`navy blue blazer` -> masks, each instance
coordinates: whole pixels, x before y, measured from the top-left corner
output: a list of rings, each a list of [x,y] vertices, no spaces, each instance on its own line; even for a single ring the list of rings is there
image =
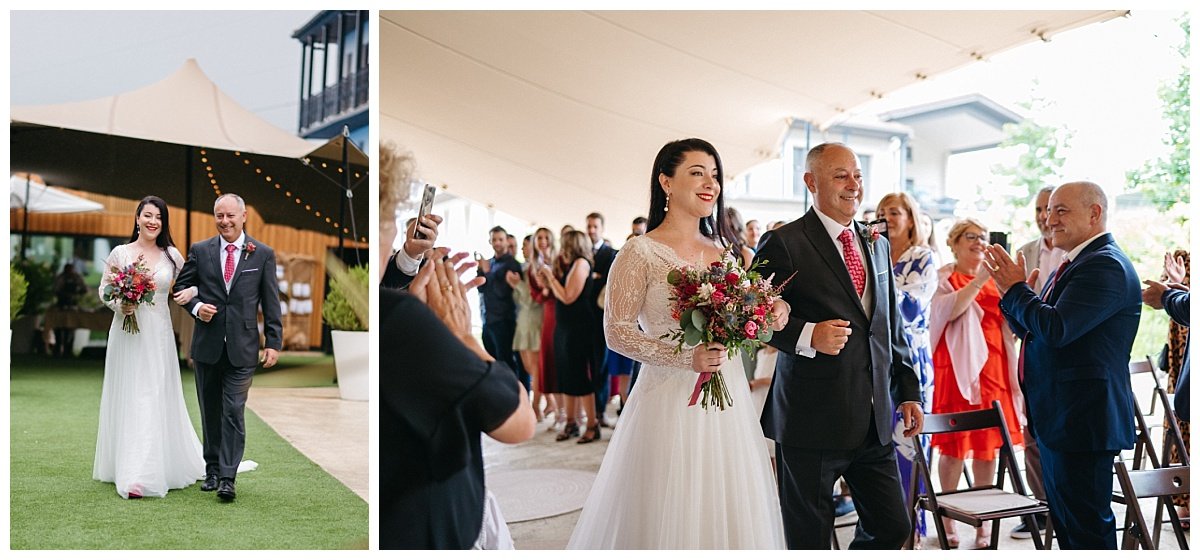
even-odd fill
[[[1190,332],[1189,330],[1188,342],[1179,376],[1176,382],[1174,404],[1175,412],[1178,417],[1186,421],[1190,421]],[[1190,327],[1190,292],[1176,289],[1164,291],[1162,298],[1162,305],[1171,319],[1183,326]]]
[[[1105,234],[1091,242],[1063,271],[1060,279],[1048,279],[1041,298],[1023,282],[1014,285],[1001,298],[1000,307],[1013,331],[1024,340],[1023,389],[1029,406],[1028,418],[1038,443],[1060,452],[1109,451],[1132,448],[1134,444],[1134,407],[1128,365],[1141,311],[1140,282],[1131,262],[1116,244],[1111,234]]]
[[[867,289],[873,290],[873,305],[870,311],[864,310],[840,253],[812,207],[802,218],[764,234],[755,258],[764,277],[773,274],[776,286],[797,273],[781,295],[792,308],[787,328],[774,334],[770,344],[780,350],[774,377],[761,419],[765,436],[784,445],[807,449],[848,450],[864,443],[872,418],[880,446],[890,444],[895,407],[901,402],[920,401],[919,385],[902,327],[890,258],[890,246],[884,236],[867,243],[867,230],[857,222],[853,223],[859,250],[866,256]],[[849,320],[852,332],[843,350],[836,356],[817,353],[813,359],[796,355],[796,345],[805,323],[818,323],[832,318]]]

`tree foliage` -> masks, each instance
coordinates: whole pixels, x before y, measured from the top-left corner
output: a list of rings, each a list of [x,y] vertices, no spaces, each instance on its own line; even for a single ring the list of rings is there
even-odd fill
[[[1045,114],[1052,104],[1043,98],[1035,96],[1030,100],[1016,104],[1028,114],[1017,124],[1005,124],[1002,130],[1005,136],[1000,144],[1000,148],[1022,148],[1014,165],[997,164],[992,167],[992,173],[1010,178],[1010,183],[1017,188],[1017,193],[1008,195],[1006,202],[1015,209],[1028,207],[1042,186],[1054,183],[1059,177],[1066,158],[1059,154],[1068,147],[1073,132],[1068,129],[1043,123],[1039,118],[1039,114]]]
[[[1177,204],[1190,205],[1190,70],[1188,66],[1190,51],[1190,26],[1188,14],[1184,14],[1179,21],[1184,37],[1182,44],[1176,48],[1182,60],[1180,71],[1176,78],[1161,85],[1157,94],[1163,104],[1163,115],[1169,127],[1162,141],[1170,150],[1170,154],[1145,163],[1140,169],[1127,172],[1127,190],[1143,193],[1161,212],[1167,212]],[[1186,212],[1183,217],[1186,221]]]

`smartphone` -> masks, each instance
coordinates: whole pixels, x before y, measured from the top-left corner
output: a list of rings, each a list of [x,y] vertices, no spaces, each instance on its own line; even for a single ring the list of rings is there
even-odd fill
[[[998,244],[1007,251],[1012,252],[1008,242],[1008,232],[996,232],[994,231],[989,233],[989,245],[993,245]]]
[[[436,191],[436,187],[432,185],[426,184],[424,190],[418,213],[418,224],[420,224],[420,218],[428,214],[432,211],[432,207]],[[426,237],[419,229],[414,232],[414,238],[419,239],[426,239]]]

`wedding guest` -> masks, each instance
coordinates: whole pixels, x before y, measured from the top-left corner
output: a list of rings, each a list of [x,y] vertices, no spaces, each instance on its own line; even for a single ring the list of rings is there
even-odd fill
[[[522,252],[525,262],[520,272],[510,271],[506,273],[505,280],[512,287],[514,300],[517,306],[517,320],[513,343],[513,350],[518,353],[524,369],[530,376],[531,402],[539,424],[544,418],[542,400],[544,388],[542,384],[539,364],[541,345],[541,336],[543,317],[543,303],[533,301],[529,279],[535,263],[532,235],[527,235],[522,241]],[[546,409],[556,410],[553,395],[546,394]]]
[[[931,340],[937,340],[933,355],[934,389],[932,411],[937,414],[988,409],[993,400],[1000,400],[1013,445],[1022,445],[1023,401],[1017,381],[1017,357],[1012,334],[999,308],[1000,294],[984,263],[984,253],[989,239],[987,228],[975,219],[958,220],[950,230],[948,243],[955,261],[938,270],[938,286],[932,301],[930,316]],[[931,445],[940,451],[938,471],[942,492],[955,489],[963,472],[964,460],[971,459],[975,487],[993,485],[997,467],[997,451],[1003,444],[1002,436],[994,429],[933,435]],[[975,548],[987,548],[990,544],[990,523],[976,529]],[[954,520],[945,517],[944,522],[951,547],[958,547]]]
[[[592,252],[585,233],[571,230],[562,240],[561,252],[552,269],[540,269],[542,285],[549,289],[556,299],[556,323],[554,339],[554,350],[559,389],[567,395],[567,422],[562,432],[556,437],[556,441],[564,441],[578,435],[577,419],[581,410],[587,416],[588,428],[576,443],[589,443],[601,438],[591,379],[591,367],[595,341],[593,307],[583,296],[594,292],[591,287],[594,280],[591,275],[593,265]]]
[[[1052,233],[1047,224],[1047,208],[1054,186],[1046,186],[1040,190],[1035,197],[1035,223],[1040,233],[1039,237],[1023,245],[1018,251],[1023,257],[1027,276],[1035,267],[1040,273],[1031,287],[1035,293],[1040,293],[1046,281],[1059,266],[1065,254],[1064,250],[1054,246],[1051,239]],[[1025,475],[1029,489],[1035,498],[1043,501],[1047,499],[1042,478],[1042,467],[1039,448],[1031,432],[1031,426],[1028,422],[1023,430]],[[1009,533],[1012,538],[1023,539],[1032,538],[1031,529],[1023,520]],[[1046,523],[1046,514],[1035,515],[1039,532],[1044,532]],[[1028,403],[1024,406],[1028,411]]]
[[[763,231],[761,226],[757,220],[753,219],[745,222],[745,233],[744,237],[746,241],[746,245],[752,250],[756,251],[760,237]]]
[[[74,264],[67,263],[60,274],[53,279],[53,288],[56,298],[55,308],[66,311],[77,311],[79,307],[79,299],[88,289],[84,278],[77,272]],[[74,344],[75,328],[54,328],[55,337],[54,356],[63,357],[71,355]]]
[[[632,221],[631,228],[631,236],[637,236],[644,235],[646,232],[648,220],[643,216],[638,216]]]
[[[1029,286],[1041,274],[1036,270],[1026,278],[1024,258],[1013,259],[998,243],[987,249],[987,263],[1001,295],[1000,305],[1005,318],[1023,343],[1020,379],[1029,404],[1029,419],[1042,456],[1043,476],[1053,524],[1061,549],[1116,549],[1116,524],[1111,504],[1113,481],[1112,463],[1120,449],[1131,449],[1134,443],[1133,398],[1128,371],[1130,352],[1138,329],[1141,306],[1139,280],[1132,264],[1107,231],[1108,197],[1098,184],[1083,181],[1064,184],[1050,194],[1048,223],[1054,245],[1068,253],[1039,296]]]
[[[746,239],[746,229],[745,224],[740,213],[736,208],[730,207],[726,207],[725,211],[726,215],[726,220],[732,229],[735,236],[731,246],[736,256],[740,257],[740,262],[747,266],[753,260],[755,245],[749,245]],[[747,371],[753,371],[753,368]]]
[[[585,222],[588,239],[591,245],[594,267],[592,274],[593,283],[592,291],[584,295],[593,307],[592,311],[595,323],[594,332],[596,339],[593,343],[593,354],[590,366],[595,394],[597,414],[601,427],[610,427],[604,416],[610,396],[608,361],[615,355],[608,348],[603,336],[603,301],[609,273],[617,252],[609,241],[603,237],[605,223],[603,215],[598,212],[593,212],[587,215]]]
[[[1184,378],[1187,370],[1190,332],[1187,319],[1187,305],[1185,301],[1182,314],[1177,308],[1173,313],[1171,307],[1164,307],[1171,318],[1168,329],[1168,341],[1165,354],[1166,360],[1163,369],[1167,375],[1167,391],[1175,394],[1177,402],[1182,397],[1186,403],[1188,396]],[[1166,285],[1186,291],[1190,285],[1190,256],[1188,250],[1178,249],[1171,253],[1164,254],[1164,268],[1161,279]],[[1181,517],[1190,517],[1190,494],[1172,496],[1172,501],[1177,508]],[[1177,408],[1176,412],[1185,447],[1190,447],[1190,422]],[[1172,446],[1169,458],[1172,464],[1181,464],[1181,457],[1177,448]],[[1170,299],[1164,295],[1162,302],[1165,306],[1168,299],[1181,300],[1189,300],[1184,295],[1172,292]],[[1156,309],[1160,308],[1146,303]],[[1164,432],[1164,438],[1169,437]]]
[[[506,274],[511,271],[520,273],[520,265],[509,251],[508,233],[502,226],[495,226],[489,231],[490,243],[494,252],[494,257],[488,261],[480,262],[477,275],[486,279],[480,291],[480,306],[483,322],[482,335],[484,346],[488,353],[509,366],[528,389],[529,385],[528,376],[520,376],[513,354],[512,345],[516,327],[516,307],[513,298],[513,290],[504,279]]]
[[[543,394],[547,395],[547,409],[543,409],[543,416],[554,412],[555,420],[549,427],[549,431],[559,431],[566,426],[566,396],[558,389],[557,370],[555,366],[554,343],[554,335],[556,328],[556,300],[548,287],[544,286],[539,278],[541,269],[549,267],[557,258],[555,240],[550,229],[542,227],[536,230],[534,236],[534,256],[527,277],[530,287],[531,299],[542,308],[543,314],[539,344],[540,348],[538,366],[540,376],[539,381]]]
[[[380,338],[389,342],[380,346],[380,546],[384,549],[467,549],[480,538],[485,508],[484,474],[480,438],[482,432],[504,443],[517,443],[531,438],[536,421],[524,391],[509,368],[486,353],[471,333],[470,308],[465,294],[483,281],[477,278],[464,285],[459,278],[474,263],[463,262],[464,252],[443,261],[450,251],[437,248],[419,270],[406,291],[380,288]],[[393,216],[408,180],[411,156],[388,143],[380,148],[380,216]],[[397,232],[381,219],[380,247],[390,247]]]
[[[932,412],[932,399],[934,388],[934,376],[929,334],[929,308],[938,283],[937,268],[933,261],[933,254],[927,243],[928,236],[919,218],[920,212],[917,202],[907,193],[888,193],[877,204],[877,215],[886,221],[891,250],[892,271],[900,301],[898,307],[914,368],[918,376],[922,403],[926,413]],[[897,447],[897,460],[906,497],[912,480],[915,453],[920,452],[929,457],[929,436],[921,436],[922,449],[912,449],[912,440],[901,436],[902,426],[898,417],[893,437]],[[918,537],[926,534],[923,511],[915,528]]]
[[[929,247],[933,254],[934,263],[935,267],[940,267],[943,261],[937,242],[933,219],[929,214],[924,212],[920,214],[919,220],[928,236],[925,246]]]

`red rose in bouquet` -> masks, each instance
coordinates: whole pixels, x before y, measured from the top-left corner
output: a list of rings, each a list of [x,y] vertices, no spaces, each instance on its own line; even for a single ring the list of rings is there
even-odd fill
[[[138,305],[144,302],[152,305],[156,287],[152,274],[146,265],[143,256],[139,256],[136,261],[122,268],[112,266],[106,276],[103,298],[105,302],[115,302],[119,305],[128,304]],[[123,322],[123,330],[130,333],[136,334],[140,332],[135,315],[131,314],[125,316]]]
[[[756,270],[761,262],[747,269],[740,266],[732,254],[727,252],[721,260],[710,263],[708,267],[697,269],[690,266],[671,270],[666,278],[671,287],[672,316],[679,320],[679,329],[664,334],[661,338],[677,341],[676,352],[682,352],[685,345],[690,347],[715,342],[725,346],[731,359],[737,350],[745,352],[753,351],[770,341],[774,331],[771,326],[777,318],[771,309],[787,281],[778,287],[772,286],[771,278],[763,278]],[[704,409],[714,406],[722,410],[733,404],[721,371],[700,373],[687,406],[694,406],[698,399]]]

